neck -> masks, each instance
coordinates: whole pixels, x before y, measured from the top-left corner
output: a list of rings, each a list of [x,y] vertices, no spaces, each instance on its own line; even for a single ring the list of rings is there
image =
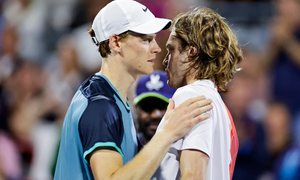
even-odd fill
[[[196,71],[191,71],[193,72],[190,72],[187,74],[185,80],[186,78],[186,85],[192,84],[198,80],[195,78],[195,75]]]
[[[122,65],[120,60],[111,58],[104,58],[102,62],[101,70],[100,73],[106,77],[115,88],[116,88],[125,104],[126,104],[127,93],[128,93],[129,88],[133,83],[136,79],[136,76],[131,75]]]

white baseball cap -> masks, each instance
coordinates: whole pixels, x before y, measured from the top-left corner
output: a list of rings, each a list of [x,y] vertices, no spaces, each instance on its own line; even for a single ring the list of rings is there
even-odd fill
[[[156,18],[149,9],[145,6],[133,0],[114,0],[106,5],[106,6],[99,11],[94,20],[92,25],[97,41],[100,42],[104,41],[110,38],[111,35],[116,34],[120,34],[129,30],[137,33],[144,34],[154,34],[158,32],[171,26],[171,20],[167,19],[160,18]]]

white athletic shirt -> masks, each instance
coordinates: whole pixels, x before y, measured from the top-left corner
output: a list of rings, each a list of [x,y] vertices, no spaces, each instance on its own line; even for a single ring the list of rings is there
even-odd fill
[[[175,101],[175,107],[179,106],[182,102],[192,97],[195,97],[200,95],[204,95],[208,98],[212,99],[213,109],[209,111],[211,116],[210,118],[199,123],[184,137],[173,144],[162,162],[159,168],[152,178],[152,180],[175,180],[180,179],[181,176],[179,166],[178,150],[192,149],[199,150],[205,153],[210,157],[207,170],[207,180],[231,180],[238,148],[238,141],[235,128],[231,116],[219,94],[213,82],[209,80],[198,80],[192,84],[179,88],[174,94],[172,99]],[[163,124],[164,117],[161,122]],[[158,129],[160,129],[160,123]]]

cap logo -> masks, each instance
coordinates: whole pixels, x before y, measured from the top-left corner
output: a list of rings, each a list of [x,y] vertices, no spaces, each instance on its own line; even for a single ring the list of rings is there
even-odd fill
[[[145,12],[146,12],[148,8],[146,6],[144,10],[144,8],[141,9]]]
[[[157,74],[157,75],[152,74],[150,77],[150,82],[149,80],[146,84],[146,86],[148,89],[150,91],[154,89],[157,91],[164,86],[164,84],[161,80],[160,82],[160,75]]]

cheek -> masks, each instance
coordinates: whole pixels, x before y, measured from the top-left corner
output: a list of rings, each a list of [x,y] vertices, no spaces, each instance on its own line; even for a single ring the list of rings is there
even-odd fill
[[[178,59],[176,55],[177,54],[170,54],[169,59],[169,66],[176,66],[177,60]]]
[[[145,121],[149,118],[149,114],[148,113],[141,110],[138,114],[139,119],[143,121]]]
[[[175,73],[181,68],[180,58],[177,56],[171,59],[169,64],[171,65],[169,65],[172,70],[176,72]]]
[[[147,48],[143,45],[142,44],[135,42],[131,42],[133,43],[128,43],[127,47],[124,49],[124,53],[131,57],[137,57],[144,56],[146,54],[147,50]]]

